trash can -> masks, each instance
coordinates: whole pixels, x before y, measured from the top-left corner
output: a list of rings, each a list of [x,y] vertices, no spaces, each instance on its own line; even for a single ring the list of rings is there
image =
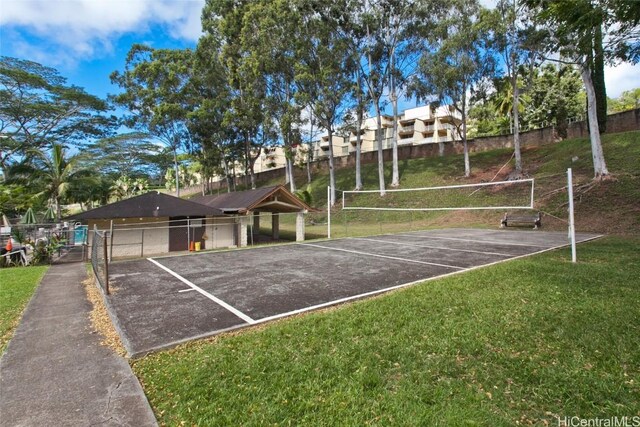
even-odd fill
[[[195,251],[200,251],[201,249],[201,242],[195,242]]]

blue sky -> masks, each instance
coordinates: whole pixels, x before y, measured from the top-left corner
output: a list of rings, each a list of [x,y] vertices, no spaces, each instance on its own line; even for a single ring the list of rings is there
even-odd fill
[[[123,70],[127,52],[133,43],[144,43],[156,48],[176,48],[195,47],[201,32],[200,15],[205,0],[0,0],[0,54],[30,60],[55,68],[72,84],[83,87],[90,93],[102,97],[119,91],[118,87],[110,85],[109,76],[115,70]]]
[[[83,87],[90,93],[101,97],[118,92],[118,88],[110,84],[109,74],[115,70],[123,70],[126,53],[133,43],[145,43],[157,48],[177,48],[194,47],[201,33],[200,16],[204,0],[0,0],[0,54],[35,61],[55,68],[72,84]],[[624,90],[640,87],[640,66],[622,65],[607,69],[606,76],[609,97],[617,97]],[[482,0],[490,4],[494,0]]]

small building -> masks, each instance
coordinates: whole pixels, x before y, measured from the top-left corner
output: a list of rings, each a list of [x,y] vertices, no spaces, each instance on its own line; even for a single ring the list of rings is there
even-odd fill
[[[96,227],[100,230],[109,230],[111,235],[110,244],[110,256],[114,258],[121,257],[145,256],[177,251],[188,251],[192,242],[198,242],[202,250],[218,247],[230,247],[236,244],[234,239],[235,219],[229,217],[217,209],[155,191],[109,204],[68,217],[68,220],[82,221],[87,224],[90,231]],[[91,231],[88,236],[91,240]]]
[[[239,220],[238,234],[237,239],[241,247],[247,245],[249,238],[256,237],[260,229],[261,214],[269,214],[271,218],[271,238],[277,241],[280,237],[280,218],[287,213],[287,217],[295,216],[295,229],[296,241],[303,241],[305,237],[305,231],[304,214],[313,209],[281,185],[240,192],[233,192],[214,195],[197,196],[191,199],[196,202],[218,210],[225,214],[238,216]]]
[[[110,231],[109,252],[111,258],[132,257],[141,257],[179,251],[186,251],[196,247],[200,250],[233,247],[243,247],[257,240],[260,227],[260,214],[271,215],[271,238],[277,241],[280,237],[280,219],[282,214],[293,215],[291,228],[295,228],[296,241],[304,241],[304,213],[312,209],[283,186],[274,186],[253,190],[198,197],[187,200],[155,191],[106,205],[84,212],[70,216],[66,220],[80,221],[88,225],[90,245],[94,228]]]

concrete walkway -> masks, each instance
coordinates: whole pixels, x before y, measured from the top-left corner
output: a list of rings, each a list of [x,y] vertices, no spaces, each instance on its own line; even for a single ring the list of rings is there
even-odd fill
[[[22,320],[0,361],[0,426],[157,426],[156,421],[141,387],[126,360],[100,344],[101,337],[91,329],[89,317],[91,307],[81,283],[86,277],[85,265],[81,263],[52,265],[48,271],[25,312]]]

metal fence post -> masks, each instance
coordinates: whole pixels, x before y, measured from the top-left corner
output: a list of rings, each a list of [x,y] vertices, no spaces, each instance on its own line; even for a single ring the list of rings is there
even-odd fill
[[[108,261],[107,250],[107,238],[109,234],[105,232],[105,235],[103,239],[103,248],[105,255],[104,260],[105,266],[104,264],[104,269],[105,291],[108,296],[110,294],[109,287]]]

